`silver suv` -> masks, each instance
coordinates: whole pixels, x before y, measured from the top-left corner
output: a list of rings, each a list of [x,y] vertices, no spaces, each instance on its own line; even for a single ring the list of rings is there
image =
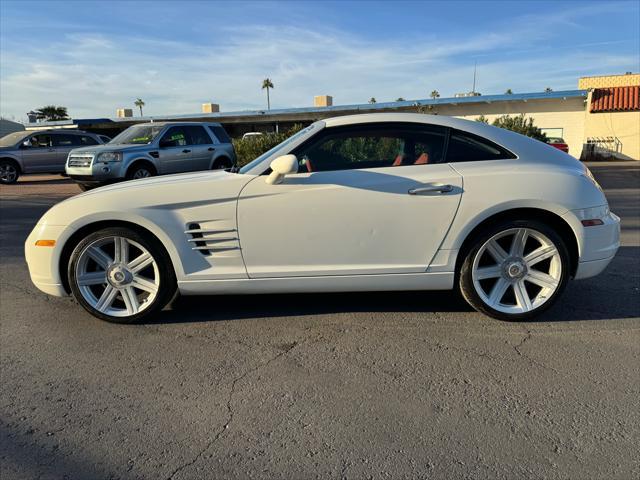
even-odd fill
[[[85,190],[100,185],[122,180],[143,178],[158,175],[203,170],[232,168],[235,164],[236,156],[231,140],[219,123],[195,123],[159,122],[134,125],[119,134],[107,144],[90,148],[83,148],[70,151],[65,172]]]
[[[0,138],[0,183],[7,184],[15,183],[21,174],[36,173],[64,173],[67,156],[71,150],[83,146],[92,146],[104,143],[100,136],[88,132],[63,130],[46,130],[42,131],[25,131],[15,132]]]

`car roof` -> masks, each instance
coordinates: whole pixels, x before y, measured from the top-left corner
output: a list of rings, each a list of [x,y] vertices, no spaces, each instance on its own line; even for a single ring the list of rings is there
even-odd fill
[[[81,130],[59,129],[47,129],[45,130],[24,131],[28,134],[53,134],[51,133],[60,134],[80,134],[84,135],[88,134],[97,136],[97,134]]]
[[[202,125],[221,126],[221,124],[217,122],[195,121],[165,121],[161,122],[150,122],[140,123],[132,125],[133,126],[141,125],[146,126],[169,126],[192,125]]]

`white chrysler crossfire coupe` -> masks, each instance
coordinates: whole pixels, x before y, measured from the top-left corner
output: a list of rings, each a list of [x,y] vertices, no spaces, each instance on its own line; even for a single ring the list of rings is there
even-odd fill
[[[72,294],[83,307],[99,319],[131,323],[161,310],[177,294],[256,294],[290,292],[320,292],[458,289],[473,308],[498,319],[526,320],[553,305],[571,277],[579,279],[596,276],[609,264],[619,247],[619,218],[610,212],[605,195],[587,168],[574,158],[542,142],[483,123],[439,116],[394,113],[345,116],[316,122],[237,171],[200,172],[126,182],[81,194],[55,205],[42,217],[26,241],[26,257],[32,280],[39,289],[56,297]]]

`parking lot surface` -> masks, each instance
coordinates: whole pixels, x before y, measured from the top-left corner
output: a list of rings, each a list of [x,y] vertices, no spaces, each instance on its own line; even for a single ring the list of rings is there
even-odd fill
[[[622,217],[622,248],[602,276],[570,284],[561,301],[535,323],[505,323],[478,315],[452,292],[423,292],[205,297],[184,298],[145,325],[126,326],[104,323],[86,314],[73,300],[46,297],[29,282],[22,245],[30,229],[49,206],[80,190],[62,177],[23,177],[16,186],[0,186],[0,283],[0,476],[3,480],[31,478],[359,478],[492,478],[632,479],[640,476],[640,163],[625,163],[592,165],[593,172],[605,188],[613,211]]]

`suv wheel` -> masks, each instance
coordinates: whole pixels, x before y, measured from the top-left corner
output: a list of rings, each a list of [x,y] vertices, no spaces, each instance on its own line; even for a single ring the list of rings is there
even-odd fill
[[[476,238],[464,259],[460,272],[460,290],[467,302],[478,311],[497,319],[514,321],[530,319],[548,309],[558,298],[566,286],[570,274],[569,254],[563,241],[555,231],[543,223],[535,221],[511,221],[489,227]]]
[[[150,167],[144,164],[134,165],[127,173],[127,179],[130,180],[141,179],[150,177],[155,176],[155,171]]]
[[[11,184],[15,183],[18,179],[20,173],[19,168],[14,161],[4,159],[0,161],[0,183],[5,184]]]

